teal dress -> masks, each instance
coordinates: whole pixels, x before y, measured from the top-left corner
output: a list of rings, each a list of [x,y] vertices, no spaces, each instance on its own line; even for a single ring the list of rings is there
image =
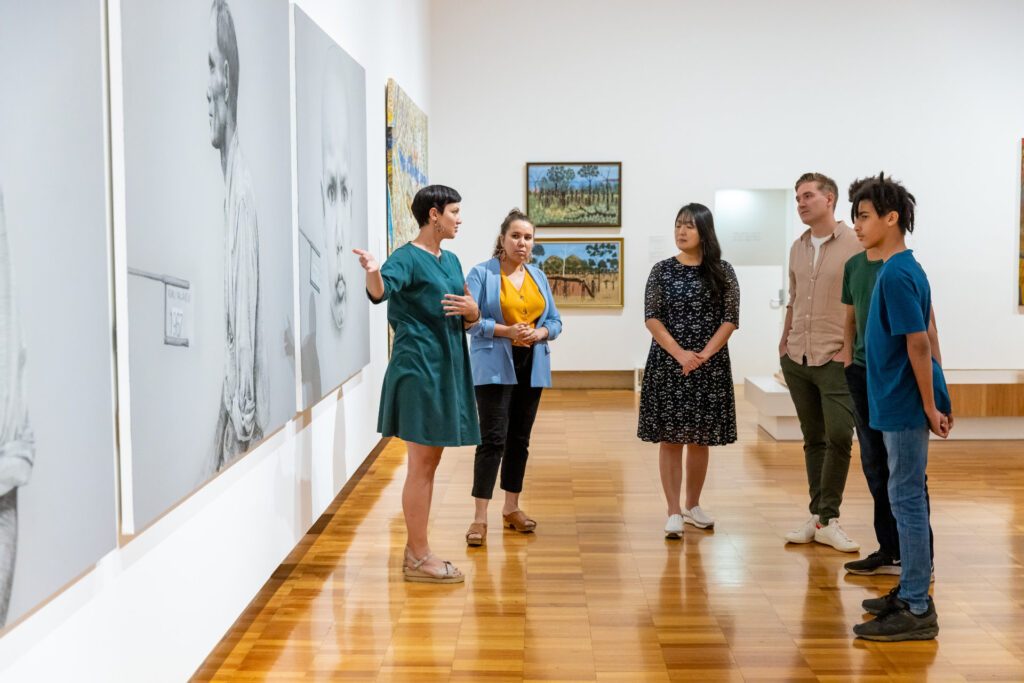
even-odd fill
[[[384,436],[396,436],[410,442],[432,446],[459,446],[480,444],[480,435],[467,340],[461,316],[446,316],[442,304],[445,293],[464,295],[464,277],[459,259],[452,252],[442,251],[440,258],[408,242],[393,252],[380,269],[384,284],[384,293],[379,302],[388,299],[388,320],[395,332],[392,354],[385,374],[380,404],[377,430]]]

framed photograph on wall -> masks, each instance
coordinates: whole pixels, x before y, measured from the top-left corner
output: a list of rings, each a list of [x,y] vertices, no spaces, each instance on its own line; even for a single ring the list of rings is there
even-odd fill
[[[534,163],[529,161],[526,166],[526,209],[536,227],[621,227],[621,162],[582,162]]]
[[[623,250],[624,238],[608,238],[536,238],[533,250],[533,263],[547,275],[557,307],[613,307],[620,308],[624,306]]]

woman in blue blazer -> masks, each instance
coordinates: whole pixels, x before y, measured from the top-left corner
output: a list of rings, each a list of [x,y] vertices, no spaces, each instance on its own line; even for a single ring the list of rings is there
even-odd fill
[[[514,208],[503,221],[492,258],[474,267],[466,278],[469,293],[478,303],[481,313],[479,322],[471,327],[471,362],[482,440],[476,451],[472,494],[475,499],[475,517],[466,535],[468,546],[484,545],[487,529],[487,511],[500,465],[501,485],[506,495],[502,512],[505,524],[522,533],[531,533],[537,525],[519,506],[531,432],[543,388],[551,386],[549,345],[561,332],[562,324],[546,277],[540,269],[528,263],[533,245],[534,227],[526,215]]]

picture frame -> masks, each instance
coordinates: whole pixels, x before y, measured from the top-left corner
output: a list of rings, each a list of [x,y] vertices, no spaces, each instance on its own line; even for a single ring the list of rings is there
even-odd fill
[[[621,184],[622,180],[622,162],[526,162],[526,211],[537,228],[553,227],[597,227],[622,228]]]
[[[624,237],[539,237],[534,240],[532,263],[541,269],[547,277],[557,306],[561,308],[583,307],[588,308],[624,308]]]

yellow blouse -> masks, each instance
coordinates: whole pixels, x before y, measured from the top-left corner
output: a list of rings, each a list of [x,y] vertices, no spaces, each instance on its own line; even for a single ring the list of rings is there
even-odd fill
[[[546,301],[528,271],[524,275],[522,287],[517,289],[508,277],[502,272],[501,279],[500,305],[505,324],[510,326],[520,323],[525,323],[533,328],[545,309]],[[525,344],[519,344],[513,341],[513,345],[522,346],[529,346]]]

